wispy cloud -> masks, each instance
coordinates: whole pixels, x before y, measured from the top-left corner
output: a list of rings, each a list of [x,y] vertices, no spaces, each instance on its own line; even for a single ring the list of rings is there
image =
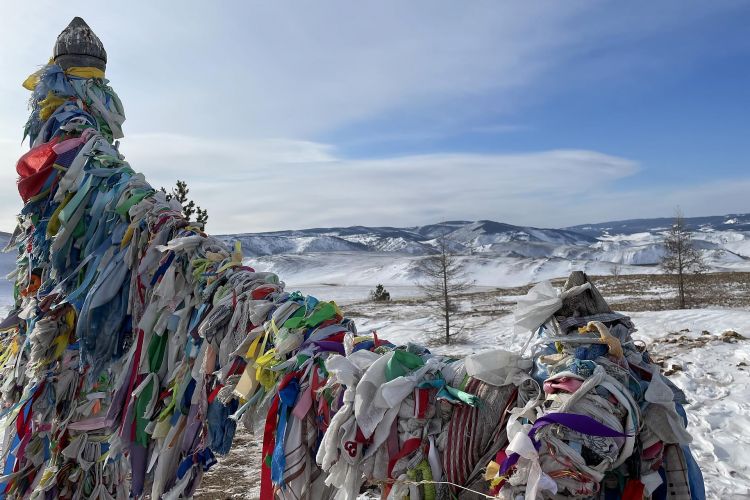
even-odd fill
[[[243,231],[332,224],[412,224],[447,218],[487,218],[549,226],[644,214],[648,209],[670,214],[672,206],[737,209],[739,199],[721,195],[720,188],[734,194],[742,179],[716,183],[712,192],[718,199],[712,206],[699,188],[659,186],[637,192],[624,192],[616,182],[638,173],[639,157],[621,152],[622,158],[594,145],[559,145],[562,149],[536,151],[527,144],[519,154],[455,152],[439,142],[452,134],[497,135],[538,128],[535,123],[504,115],[575,82],[595,85],[598,79],[616,79],[640,69],[670,66],[681,57],[663,57],[659,43],[646,52],[638,42],[682,30],[733,9],[742,3],[665,0],[656,7],[650,2],[467,2],[434,1],[358,3],[336,1],[320,3],[177,2],[117,3],[85,13],[87,20],[103,39],[110,57],[108,76],[124,102],[128,117],[122,149],[136,170],[143,170],[155,186],[170,186],[178,177],[187,180],[197,201],[210,209],[212,231]],[[8,229],[17,210],[13,165],[21,150],[17,141],[26,113],[27,94],[18,83],[48,57],[55,37],[73,15],[50,0],[5,5],[0,24],[0,102],[7,103],[0,111],[0,228]],[[379,159],[353,158],[343,153],[345,146],[377,143]],[[391,150],[441,153],[403,156],[380,145],[396,144]],[[686,59],[701,51],[682,50]],[[409,149],[403,142],[425,145]]]
[[[320,226],[421,224],[450,219],[493,219],[512,223],[549,227],[638,217],[669,216],[678,204],[690,216],[746,211],[746,194],[750,189],[750,178],[718,181],[699,185],[673,185],[667,190],[659,186],[635,189],[620,189],[621,183],[641,170],[636,161],[588,150],[557,150],[511,154],[437,154],[398,156],[366,160],[341,158],[333,145],[284,139],[241,141],[169,134],[139,134],[127,138],[120,148],[136,171],[144,172],[154,187],[173,185],[175,179],[187,179],[193,199],[210,211],[209,230],[214,233],[248,232]],[[0,230],[11,230],[21,203],[16,190],[14,169],[0,170]],[[0,141],[0,161],[13,165],[21,151],[17,142]]]
[[[588,192],[605,188],[614,181],[633,174],[639,169],[636,162],[591,151],[563,150],[517,154],[437,154],[401,156],[371,160],[341,159],[331,145],[285,140],[244,142],[222,141],[172,135],[141,135],[127,139],[126,158],[157,185],[170,185],[175,178],[188,179],[192,196],[211,213],[210,229],[215,232],[253,231],[322,225],[377,224],[416,224],[451,218],[492,218],[514,221],[544,223],[543,214],[533,215],[540,199],[563,197],[568,204]]]
[[[129,117],[128,132],[174,131],[178,133],[265,137],[311,138],[357,123],[393,115],[408,116],[419,130],[441,121],[444,128],[465,126],[465,119],[487,113],[487,93],[491,93],[491,111],[513,110],[517,105],[565,85],[578,78],[617,77],[643,64],[654,64],[654,55],[631,49],[631,43],[659,33],[685,27],[716,12],[733,8],[734,2],[690,2],[666,0],[657,7],[645,2],[638,8],[615,2],[463,2],[435,1],[356,3],[341,1],[309,3],[264,2],[163,2],[116,4],[86,13],[87,19],[102,38],[110,54],[109,75],[124,100]],[[72,15],[50,0],[6,5],[0,23],[0,44],[3,48],[1,98],[14,100],[23,95],[16,85],[48,56],[55,37]],[[16,127],[20,117],[1,116],[0,129]]]
[[[670,216],[678,204],[691,215],[717,214],[747,211],[743,193],[750,191],[750,178],[719,180],[713,183],[679,184],[623,189],[623,182],[641,171],[637,161],[588,150],[557,150],[511,154],[437,154],[397,156],[375,159],[351,159],[338,156],[335,146],[307,141],[282,140],[252,141],[215,141],[210,139],[169,134],[131,136],[122,149],[135,169],[144,172],[154,185],[171,185],[175,178],[187,179],[194,199],[211,213],[210,230],[215,233],[274,230],[317,226],[421,224],[450,219],[492,219],[518,224],[558,227],[580,223],[654,216]]]
[[[529,129],[530,127],[526,125],[516,124],[508,124],[498,123],[500,124],[495,124],[472,127],[471,132],[477,133],[488,134],[503,134],[524,131]]]

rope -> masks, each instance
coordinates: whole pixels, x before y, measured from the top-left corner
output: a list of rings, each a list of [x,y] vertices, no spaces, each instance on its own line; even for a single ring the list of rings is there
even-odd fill
[[[420,486],[421,485],[447,485],[464,490],[488,499],[496,500],[498,497],[485,494],[476,490],[462,486],[458,484],[446,481],[433,481],[427,480],[417,481],[398,479],[391,479],[387,480],[369,481],[372,484],[380,485],[381,486],[399,484]]]

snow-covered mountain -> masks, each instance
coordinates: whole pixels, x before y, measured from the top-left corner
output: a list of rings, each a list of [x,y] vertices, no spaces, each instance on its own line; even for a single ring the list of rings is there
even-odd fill
[[[586,224],[565,228],[571,231],[597,237],[608,234],[628,234],[663,231],[671,226],[674,218],[651,218],[649,219],[634,219],[591,224]],[[738,231],[750,231],[750,214],[730,214],[719,216],[689,217],[684,219],[686,226],[692,230],[705,232],[733,230]]]
[[[628,273],[659,273],[658,264],[663,254],[663,239],[672,219],[639,219],[552,229],[518,226],[486,220],[476,221],[451,221],[408,228],[359,226],[241,234],[220,236],[228,243],[239,240],[249,263],[257,268],[275,272],[290,284],[334,284],[370,286],[378,282],[390,285],[413,286],[419,278],[418,263],[436,251],[436,238],[444,234],[455,251],[465,263],[470,276],[480,286],[514,286],[567,275],[572,270],[584,270],[591,274]],[[711,269],[717,271],[750,271],[750,214],[734,214],[725,216],[690,218],[685,221],[694,231],[695,244],[701,248]],[[0,276],[5,276],[15,266],[15,255],[0,253]],[[4,247],[9,237],[8,233],[0,233],[0,245]]]
[[[417,263],[436,251],[436,238],[445,234],[453,250],[466,262],[469,272],[478,284],[490,286],[517,285],[565,275],[575,268],[594,274],[659,272],[658,264],[663,254],[663,236],[673,220],[666,219],[643,219],[584,225],[559,229],[552,229],[518,226],[486,220],[476,221],[452,221],[407,228],[358,226],[230,235],[221,236],[227,242],[239,240],[249,261],[261,268],[274,271],[292,283],[370,284],[375,281],[407,285],[418,279]],[[750,270],[750,214],[734,214],[725,216],[687,218],[686,222],[693,231],[696,244],[702,250],[711,269],[717,271]]]
[[[458,254],[524,258],[553,258],[607,262],[628,265],[656,265],[663,254],[663,239],[672,219],[640,219],[634,220],[576,226],[562,229],[547,229],[517,226],[487,220],[475,221],[452,221],[409,228],[355,226],[342,228],[321,228],[261,233],[250,233],[220,236],[228,242],[239,240],[246,256],[256,257],[286,254],[299,254],[341,252],[397,253],[419,256],[435,253],[436,238],[445,234],[454,251]],[[693,232],[697,244],[712,259],[730,264],[744,261],[750,257],[750,214],[690,218],[685,220]]]
[[[457,253],[512,253],[516,250],[521,250],[522,254],[545,255],[553,248],[563,245],[589,245],[597,240],[592,236],[563,229],[544,229],[516,226],[485,220],[472,222],[468,221],[449,221],[436,224],[406,228],[357,226],[341,228],[321,228],[261,233],[250,233],[221,236],[227,241],[240,240],[246,255],[256,256],[318,252],[360,251],[367,252],[391,252],[418,255],[427,255],[435,252],[436,239],[444,234]]]

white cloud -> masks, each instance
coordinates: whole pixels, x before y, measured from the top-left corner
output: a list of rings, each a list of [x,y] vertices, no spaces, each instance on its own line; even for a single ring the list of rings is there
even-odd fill
[[[361,225],[413,225],[452,219],[490,219],[517,224],[558,227],[580,223],[671,215],[678,204],[689,215],[719,214],[746,211],[745,195],[750,189],[750,178],[724,180],[708,183],[622,188],[623,183],[641,170],[636,161],[588,150],[558,150],[509,154],[438,154],[401,156],[364,160],[341,158],[333,146],[306,141],[279,140],[257,141],[215,141],[204,138],[170,135],[144,135],[129,138],[122,150],[137,171],[143,171],[154,185],[170,185],[176,177],[187,180],[192,197],[210,212],[209,230],[214,233],[248,232],[324,226]]]
[[[551,227],[640,217],[669,216],[679,204],[687,215],[707,215],[746,211],[746,194],[750,189],[750,179],[721,180],[706,184],[622,189],[621,185],[640,170],[636,161],[587,150],[558,150],[509,154],[439,154],[400,156],[365,160],[342,158],[331,145],[282,139],[235,141],[167,134],[143,134],[128,137],[120,147],[135,170],[143,172],[154,187],[171,186],[176,178],[188,181],[192,198],[210,212],[209,232],[216,233],[249,232],[323,226],[362,225],[415,225],[451,219],[492,219],[510,223]],[[15,169],[0,170],[0,229],[10,231],[21,205],[15,185]],[[22,149],[17,142],[0,141],[0,161],[13,166]]]
[[[122,149],[133,167],[144,172],[154,185],[170,185],[176,177],[186,180],[196,201],[209,210],[211,232],[254,231],[329,225],[379,224],[384,225],[416,224],[454,218],[494,218],[513,221],[528,219],[539,199],[564,195],[568,201],[633,174],[639,167],[632,161],[591,151],[567,150],[513,154],[436,154],[360,160],[339,157],[332,146],[304,141],[277,140],[237,142],[227,140],[221,141],[172,135],[142,135],[129,138]]]
[[[110,58],[108,74],[123,99],[129,118],[127,133],[165,131],[194,135],[311,138],[349,125],[398,113],[411,115],[420,133],[431,127],[461,129],[467,118],[486,112],[487,99],[479,106],[465,105],[491,91],[493,111],[514,109],[520,103],[559,87],[576,78],[617,77],[643,64],[654,64],[653,51],[633,50],[629,43],[685,26],[732,7],[734,3],[663,1],[660,5],[574,2],[502,2],[398,1],[369,3],[340,1],[314,2],[194,2],[179,1],[118,3],[84,13],[87,20],[104,41]],[[68,22],[72,14],[49,0],[6,5],[0,23],[1,73],[0,98],[13,104],[13,116],[0,113],[0,132],[13,130],[24,116],[17,113],[26,98],[18,83],[48,57],[56,35]]]
[[[616,78],[639,67],[672,64],[633,42],[676,31],[739,4],[673,1],[637,4],[574,2],[319,2],[118,2],[84,14],[104,42],[110,57],[108,74],[128,113],[122,150],[155,186],[169,185],[178,177],[189,181],[194,197],[211,211],[211,231],[243,231],[332,224],[411,224],[450,218],[487,218],[549,226],[644,214],[647,209],[669,214],[673,205],[740,210],[739,197],[722,196],[720,188],[735,194],[738,183],[728,181],[712,186],[713,201],[700,188],[688,187],[665,195],[654,189],[624,192],[615,183],[637,172],[636,162],[584,149],[508,154],[447,153],[367,159],[344,158],[335,146],[318,139],[338,130],[380,119],[381,125],[374,135],[364,127],[347,141],[361,143],[388,137],[390,115],[407,116],[408,124],[394,123],[394,137],[439,138],[447,130],[495,133],[514,131],[519,125],[471,120],[489,111],[515,110],[520,104],[577,79]],[[0,102],[7,103],[0,111],[0,228],[8,229],[18,208],[13,165],[21,150],[18,143],[28,95],[18,83],[48,57],[56,35],[74,15],[53,1],[39,1],[5,5],[0,23]]]

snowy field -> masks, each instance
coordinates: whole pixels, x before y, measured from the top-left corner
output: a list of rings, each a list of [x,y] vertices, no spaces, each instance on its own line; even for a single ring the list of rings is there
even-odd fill
[[[750,360],[750,340],[742,340],[724,332],[734,332],[750,339],[750,311],[713,307],[701,309],[623,312],[631,316],[638,329],[635,338],[644,341],[653,357],[662,364],[671,378],[688,396],[689,430],[694,437],[693,451],[704,473],[708,498],[750,498]],[[379,336],[396,343],[415,342],[429,344],[434,336],[429,333],[432,323],[427,306],[420,301],[416,287],[395,287],[389,290],[395,300],[389,304],[375,304],[366,300],[369,289],[365,286],[299,285],[289,287],[328,300],[334,299],[342,305],[346,313],[356,319],[360,331],[377,330]],[[465,327],[461,339],[451,347],[431,346],[432,351],[464,355],[498,347],[519,350],[527,338],[513,335],[512,307],[519,291],[493,292],[480,289],[466,296],[461,303],[461,321]],[[260,448],[243,432],[239,448],[222,461],[216,470],[207,475],[200,498],[248,498],[257,495],[257,462]],[[617,309],[616,303],[631,298],[622,296],[607,296]],[[243,465],[245,473],[239,473],[237,467]]]
[[[652,355],[662,364],[672,380],[686,392],[691,402],[688,408],[690,423],[689,429],[694,437],[693,450],[704,472],[709,498],[750,498],[750,363],[750,341],[725,333],[731,331],[750,339],[750,310],[711,307],[701,309],[624,312],[632,317],[638,329],[636,337],[646,342]],[[391,303],[375,304],[366,299],[372,286],[326,280],[321,283],[288,283],[287,288],[341,303],[346,314],[354,318],[361,332],[376,330],[380,336],[395,343],[416,342],[430,345],[434,336],[428,306],[419,298],[419,291],[413,284],[389,287],[393,299]],[[512,310],[515,300],[525,289],[501,289],[481,285],[461,299],[459,316],[464,328],[461,337],[450,348],[450,353],[464,355],[498,347],[518,350],[527,338],[512,335]],[[238,433],[235,449],[208,473],[197,498],[252,498],[257,496],[259,446],[252,435],[244,430]],[[618,303],[631,304],[626,288],[610,287],[607,283],[600,288],[616,310]],[[12,299],[11,285],[3,279],[0,283],[0,312],[7,313]],[[668,292],[657,285],[651,290],[640,290],[640,297],[663,296]],[[431,345],[435,352],[447,352],[445,347]]]

